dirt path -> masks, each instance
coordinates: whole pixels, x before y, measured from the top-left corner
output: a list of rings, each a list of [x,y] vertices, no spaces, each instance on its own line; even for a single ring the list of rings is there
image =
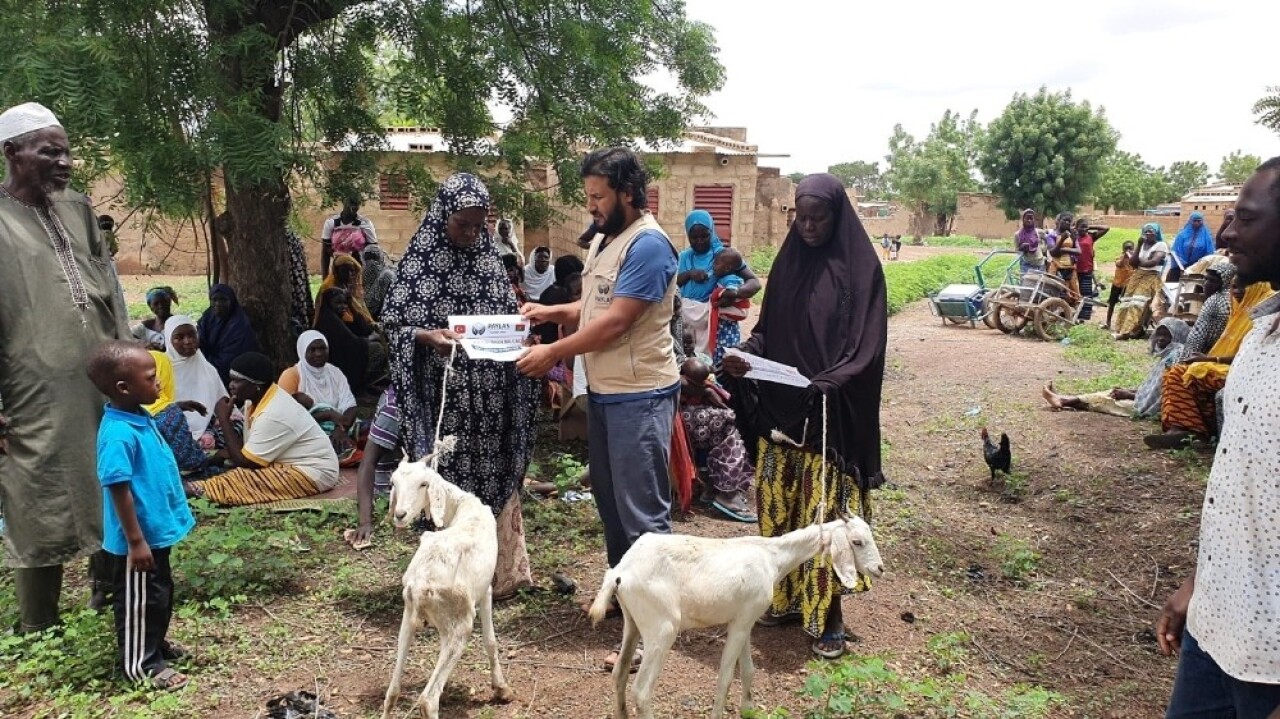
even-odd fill
[[[1070,705],[1049,716],[1150,717],[1161,713],[1175,665],[1156,654],[1148,629],[1159,605],[1187,568],[1198,516],[1200,473],[1185,460],[1147,453],[1139,441],[1147,425],[1091,414],[1049,412],[1039,397],[1039,386],[1055,377],[1084,375],[1085,370],[1065,366],[1060,345],[1006,337],[992,331],[943,326],[919,303],[892,319],[883,419],[889,472],[895,488],[877,494],[876,525],[889,573],[865,596],[844,600],[857,654],[884,654],[902,674],[935,676],[943,659],[968,676],[970,688],[995,696],[1018,683],[1039,685],[1065,695]],[[621,636],[619,619],[592,630],[575,603],[593,596],[604,567],[597,536],[565,536],[565,567],[581,584],[574,602],[552,598],[505,606],[499,610],[499,635],[510,663],[507,675],[518,696],[509,706],[487,706],[488,683],[478,642],[473,642],[446,698],[446,715],[460,717],[550,717],[584,719],[605,716],[613,689],[599,662]],[[317,667],[239,676],[234,702],[243,716],[273,691],[320,682],[343,717],[376,716],[389,672],[399,614],[394,569],[387,567],[375,597],[388,603],[376,611],[338,607],[344,635],[357,623],[355,645],[316,659]],[[696,717],[709,711],[723,640],[722,631],[686,631],[667,662],[656,691],[658,716]],[[753,633],[757,702],[766,707],[797,706],[796,692],[805,682],[808,642],[797,629],[758,629]],[[1007,502],[1000,487],[990,487],[977,433],[983,424],[1013,437],[1015,475],[1025,480],[1021,501]],[[677,521],[676,532],[708,536],[750,535],[755,529],[696,514]],[[405,691],[422,690],[436,655],[433,639],[417,640]],[[931,637],[967,632],[954,651],[930,647]],[[1040,555],[1036,560],[1012,552],[1009,545]],[[1002,563],[1019,577],[1002,577]]]

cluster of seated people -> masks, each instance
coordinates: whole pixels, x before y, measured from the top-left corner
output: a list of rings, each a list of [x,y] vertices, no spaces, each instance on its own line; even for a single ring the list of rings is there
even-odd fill
[[[248,504],[309,496],[332,488],[338,481],[337,467],[358,465],[366,427],[356,421],[357,396],[386,382],[386,348],[366,299],[361,265],[350,255],[337,256],[318,293],[314,327],[301,333],[296,342],[298,362],[279,375],[266,375],[259,360],[250,379],[236,367],[248,357],[265,359],[248,317],[230,286],[217,283],[209,291],[209,308],[197,319],[171,312],[180,299],[170,286],[149,289],[146,300],[154,315],[134,328],[134,338],[147,346],[156,361],[160,398],[149,407],[184,476],[188,493],[225,504]],[[380,306],[393,273],[383,265],[371,279]],[[365,252],[381,253],[375,245]]]
[[[1259,283],[1243,286],[1236,279],[1236,269],[1221,250],[1193,268],[1205,276],[1204,300],[1193,325],[1169,315],[1159,320],[1150,335],[1150,351],[1155,359],[1146,378],[1138,388],[1119,388],[1082,395],[1061,395],[1050,382],[1042,392],[1046,400],[1053,408],[1092,411],[1121,417],[1159,419],[1162,431],[1145,436],[1144,443],[1154,449],[1178,449],[1196,442],[1211,442],[1221,433],[1221,394],[1233,360],[1244,338],[1252,328],[1251,310],[1274,293],[1269,284]]]

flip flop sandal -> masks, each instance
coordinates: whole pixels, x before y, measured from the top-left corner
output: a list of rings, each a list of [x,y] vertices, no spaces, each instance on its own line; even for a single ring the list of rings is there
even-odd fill
[[[620,648],[613,651],[605,657],[604,664],[605,670],[611,673],[620,658]],[[643,647],[637,646],[632,658],[630,673],[636,673],[641,665],[643,658]]]
[[[755,523],[759,520],[755,514],[744,508],[735,508],[731,505],[727,505],[717,500],[712,502],[711,506],[718,511],[727,517],[738,522],[749,523]]]
[[[189,678],[171,668],[167,667],[150,676],[149,680],[153,688],[166,691],[175,691],[181,689],[187,685]]]
[[[811,650],[814,655],[826,659],[833,660],[842,657],[846,651],[845,646],[846,634],[842,631],[837,632],[825,632],[816,640],[811,643]],[[839,642],[838,648],[834,649],[823,649],[824,644],[833,644]]]
[[[161,643],[160,652],[163,659],[167,661],[179,661],[189,656],[189,651],[179,643],[170,641],[165,641]]]
[[[798,612],[791,612],[781,615],[771,615],[767,613],[756,620],[757,625],[763,627],[776,627],[800,622],[803,616]]]

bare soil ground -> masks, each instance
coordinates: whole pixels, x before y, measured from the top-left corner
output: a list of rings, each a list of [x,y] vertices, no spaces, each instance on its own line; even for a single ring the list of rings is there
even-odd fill
[[[883,420],[889,488],[875,494],[875,527],[889,573],[867,594],[844,601],[847,626],[857,637],[851,652],[883,655],[901,674],[935,674],[940,658],[928,639],[956,631],[970,635],[956,658],[971,687],[994,694],[1018,684],[1042,685],[1067,697],[1049,716],[1117,718],[1161,716],[1174,673],[1174,661],[1158,656],[1150,629],[1159,607],[1190,567],[1208,456],[1151,454],[1140,441],[1152,425],[1093,414],[1049,411],[1038,394],[1046,380],[1102,373],[1106,368],[1068,365],[1062,346],[941,323],[919,302],[891,319]],[[380,527],[374,550],[350,552],[338,538],[343,522],[334,519],[330,538],[312,547],[307,572],[268,595],[250,596],[223,619],[178,620],[173,633],[199,653],[179,709],[142,716],[256,717],[269,697],[297,688],[318,691],[342,718],[377,717],[390,672],[400,616],[399,578],[414,547],[411,536]],[[608,715],[613,688],[600,662],[621,637],[620,619],[592,628],[577,603],[594,596],[604,569],[603,547],[590,504],[526,506],[530,549],[539,583],[559,569],[578,580],[578,596],[531,595],[498,607],[498,636],[515,700],[507,705],[490,705],[487,667],[478,637],[474,637],[446,692],[442,717],[594,719]],[[723,639],[720,629],[682,634],[660,677],[656,693],[658,716],[701,717],[710,711]],[[752,640],[758,705],[794,707],[810,661],[809,641],[797,628],[756,628]],[[1013,438],[1014,478],[990,484],[977,433],[983,425]],[[413,645],[399,716],[425,685],[436,656],[435,632],[426,632]],[[675,531],[706,536],[736,536],[757,530],[696,513],[678,520]],[[5,715],[34,716],[51,710],[0,692]],[[737,683],[730,690],[730,709],[737,707]]]

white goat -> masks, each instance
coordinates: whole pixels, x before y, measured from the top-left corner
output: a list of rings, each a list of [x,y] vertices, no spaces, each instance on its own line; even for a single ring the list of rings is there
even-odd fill
[[[416,463],[403,462],[393,474],[389,513],[396,527],[405,528],[425,510],[439,531],[425,532],[403,578],[404,611],[400,629],[396,661],[383,706],[383,719],[388,718],[401,692],[401,681],[408,650],[416,631],[428,624],[437,628],[440,640],[440,657],[417,705],[428,719],[438,719],[440,698],[447,681],[465,649],[478,607],[496,701],[508,701],[511,694],[502,673],[493,626],[491,585],[497,561],[496,521],[491,510],[471,494],[446,481],[430,465],[434,455]],[[451,438],[446,438],[437,453],[452,450]]]
[[[634,687],[639,719],[653,719],[652,694],[659,672],[678,633],[688,628],[728,625],[712,719],[722,718],[735,661],[740,669],[742,685],[741,712],[753,709],[751,685],[754,670],[749,639],[753,625],[769,606],[775,584],[803,562],[822,553],[843,583],[852,587],[860,574],[882,575],[883,565],[869,526],[861,518],[851,517],[811,526],[775,538],[751,537],[716,539],[678,535],[646,534],[636,541],[617,566],[607,572],[589,613],[594,623],[603,618],[611,597],[616,596],[625,618],[622,646],[613,674],[615,689],[615,719],[626,719],[626,685],[638,639],[644,640],[645,656]]]

